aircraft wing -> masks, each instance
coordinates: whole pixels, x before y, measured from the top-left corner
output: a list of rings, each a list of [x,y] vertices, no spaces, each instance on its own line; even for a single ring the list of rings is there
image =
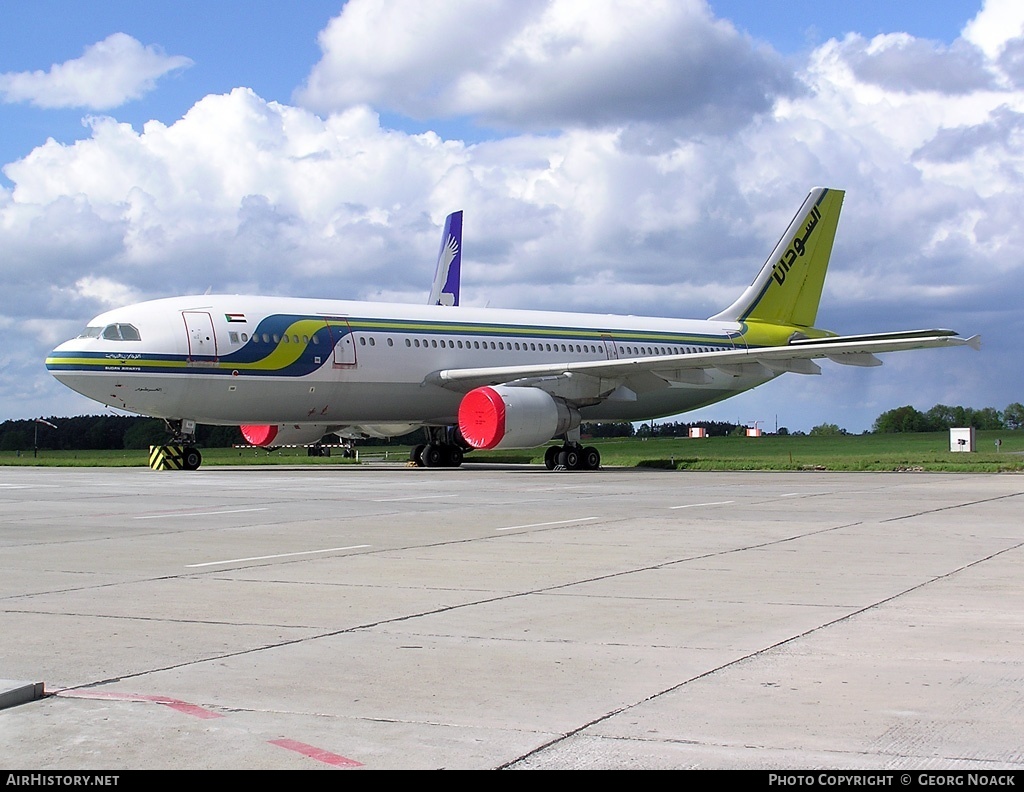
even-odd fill
[[[570,402],[592,404],[608,398],[630,399],[629,391],[641,393],[674,385],[700,385],[711,381],[707,371],[716,370],[735,376],[784,373],[820,374],[821,369],[812,360],[826,358],[845,365],[870,366],[882,365],[875,353],[965,345],[980,349],[980,336],[961,338],[952,330],[935,329],[877,334],[794,340],[782,346],[737,349],[666,356],[651,356],[589,361],[439,370],[428,376],[425,382],[463,393],[485,385],[501,385],[538,387]]]

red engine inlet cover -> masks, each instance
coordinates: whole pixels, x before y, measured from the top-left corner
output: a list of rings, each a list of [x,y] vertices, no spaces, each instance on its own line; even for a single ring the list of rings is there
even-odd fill
[[[467,443],[477,449],[490,449],[499,444],[506,432],[506,414],[504,401],[499,393],[490,387],[481,387],[467,393],[460,403],[458,414],[459,429]]]
[[[251,445],[260,446],[266,446],[273,442],[278,433],[278,425],[244,425],[239,428],[243,436]]]

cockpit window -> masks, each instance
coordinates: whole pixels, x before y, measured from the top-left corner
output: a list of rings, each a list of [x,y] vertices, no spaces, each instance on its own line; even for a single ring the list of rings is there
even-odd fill
[[[98,327],[87,327],[79,337],[82,338],[92,338],[101,337],[106,340],[125,341],[141,341],[139,332],[133,325],[124,323],[117,323],[108,325],[102,329]]]

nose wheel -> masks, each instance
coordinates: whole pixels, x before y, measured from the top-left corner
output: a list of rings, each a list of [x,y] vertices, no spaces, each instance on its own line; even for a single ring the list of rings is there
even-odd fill
[[[182,453],[182,467],[186,470],[197,470],[200,466],[202,462],[202,455],[198,449],[192,446],[183,448]]]

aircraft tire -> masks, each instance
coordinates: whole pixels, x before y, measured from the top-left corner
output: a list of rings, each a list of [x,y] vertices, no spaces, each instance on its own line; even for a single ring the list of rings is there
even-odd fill
[[[458,446],[453,445],[449,448],[448,455],[448,466],[453,467],[458,467],[462,464],[464,457],[463,449]]]
[[[422,455],[426,445],[420,444],[412,448],[410,452],[410,459],[416,466],[421,467],[425,465]]]
[[[545,467],[549,470],[553,470],[558,463],[558,456],[561,450],[560,446],[551,446],[546,449],[544,459]]]
[[[587,470],[597,470],[600,466],[600,453],[595,447],[587,447],[583,449],[581,462],[583,467]]]
[[[186,470],[197,470],[201,466],[202,458],[200,451],[194,447],[189,446],[184,449],[182,453],[182,467]]]
[[[433,444],[429,444],[425,446],[421,456],[424,466],[429,467],[437,467],[442,466],[444,459],[443,447]]]
[[[579,452],[576,448],[569,447],[562,450],[558,455],[558,463],[567,469],[572,470],[578,470],[580,467],[581,456]]]

